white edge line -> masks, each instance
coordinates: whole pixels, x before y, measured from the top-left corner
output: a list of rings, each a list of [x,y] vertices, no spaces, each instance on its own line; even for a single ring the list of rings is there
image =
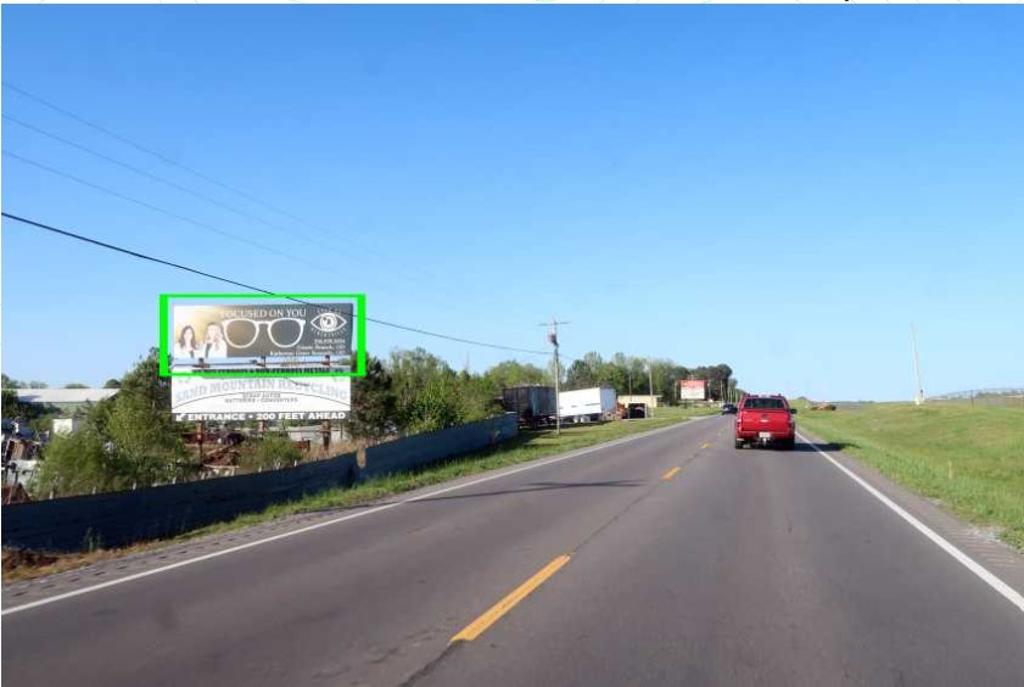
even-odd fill
[[[686,422],[675,423],[666,427],[636,434],[575,451],[553,458],[532,463],[519,467],[397,501],[264,538],[137,573],[1,610],[1,617],[104,589],[258,546],[390,509],[401,505],[431,498],[446,493],[567,460],[688,425],[693,421],[715,416],[708,415],[688,418]]]
[[[844,473],[947,553],[1013,604],[1024,613],[1024,597],[1009,585],[909,513],[881,492],[816,445],[797,431],[797,436],[830,461],[833,465]]]

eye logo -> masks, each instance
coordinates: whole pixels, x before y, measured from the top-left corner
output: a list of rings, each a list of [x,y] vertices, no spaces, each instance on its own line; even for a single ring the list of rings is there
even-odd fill
[[[346,327],[347,321],[336,313],[330,312],[324,312],[319,314],[310,321],[310,324],[317,330],[323,333],[334,333]]]

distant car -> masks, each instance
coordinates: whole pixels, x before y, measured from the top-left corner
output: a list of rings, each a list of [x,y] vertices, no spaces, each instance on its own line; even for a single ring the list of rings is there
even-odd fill
[[[721,414],[737,414],[737,405],[730,403],[725,403],[721,408]]]
[[[786,449],[792,449],[795,444],[795,421],[793,417],[797,411],[790,407],[785,397],[778,395],[748,395],[741,400],[735,424],[735,446],[738,450],[748,444],[767,445],[776,445]]]

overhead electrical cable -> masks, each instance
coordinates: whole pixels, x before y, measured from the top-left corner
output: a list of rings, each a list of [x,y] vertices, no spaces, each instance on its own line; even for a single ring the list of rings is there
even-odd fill
[[[3,217],[35,228],[142,260],[162,265],[267,295],[278,295],[276,292],[260,287],[151,255],[120,246],[12,213],[3,210]],[[446,334],[376,318],[372,318],[360,313],[365,321],[391,328],[418,334],[465,344],[505,351],[536,355],[548,356],[550,352],[515,347]],[[310,305],[316,305],[299,299],[282,296],[282,298]]]

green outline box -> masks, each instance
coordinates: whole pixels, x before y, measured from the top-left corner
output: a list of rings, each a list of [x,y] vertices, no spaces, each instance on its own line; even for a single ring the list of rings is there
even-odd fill
[[[252,376],[275,377],[327,376],[354,377],[365,377],[367,373],[366,328],[366,293],[161,293],[159,297],[159,331],[160,341],[159,377],[168,377],[242,378]],[[172,372],[168,365],[169,303],[171,298],[218,299],[239,299],[262,298],[285,299],[310,298],[334,298],[351,299],[355,301],[356,310],[354,319],[357,324],[356,340],[356,370],[347,372],[340,371],[272,373],[262,371],[212,372],[195,371],[189,372]]]

